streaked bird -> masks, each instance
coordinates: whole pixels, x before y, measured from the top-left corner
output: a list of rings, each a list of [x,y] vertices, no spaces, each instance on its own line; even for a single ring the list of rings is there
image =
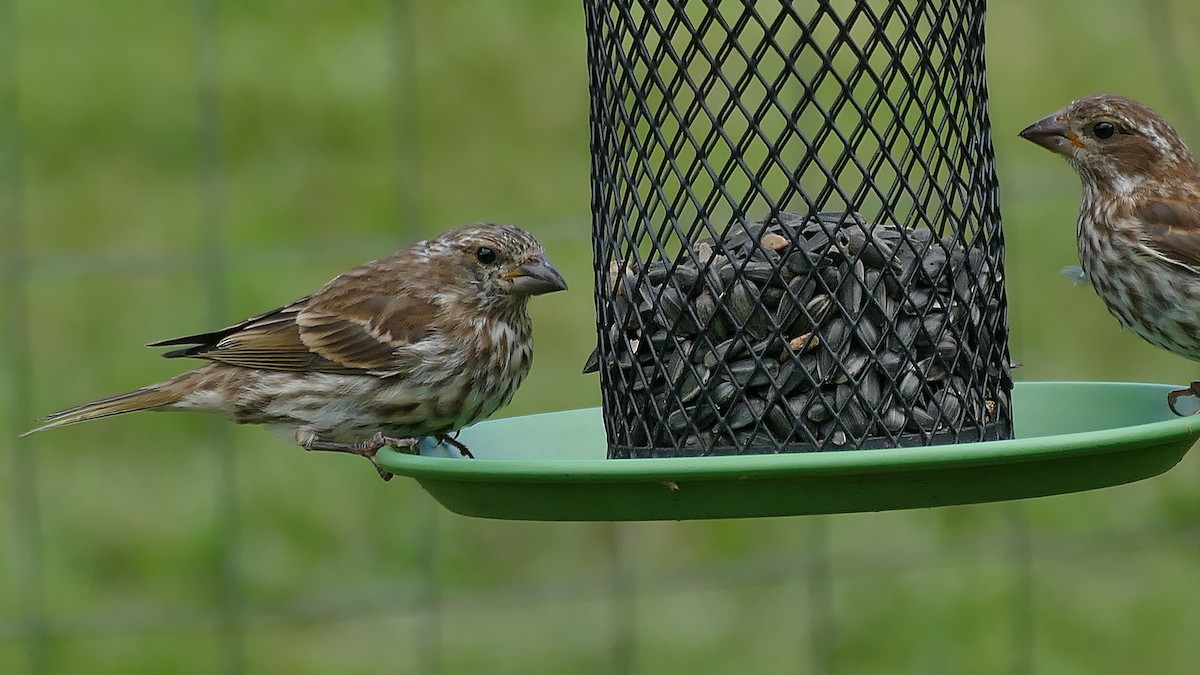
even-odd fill
[[[1122,325],[1157,346],[1193,360],[1200,360],[1200,165],[1173,127],[1153,109],[1123,96],[1100,94],[1081,98],[1021,131],[1020,136],[1065,157],[1082,181],[1082,199],[1076,232],[1079,258],[1084,275]],[[1190,394],[1200,396],[1200,381],[1193,381],[1189,387],[1171,392],[1167,400],[1175,414],[1178,397]]]
[[[435,436],[471,454],[450,435],[506,406],[529,371],[534,347],[527,303],[531,296],[566,290],[567,284],[534,236],[515,226],[485,223],[460,227],[339,275],[314,294],[223,329],[152,343],[152,347],[179,347],[162,356],[204,359],[211,363],[162,382],[49,414],[34,432],[135,411],[189,410],[220,414],[238,423],[261,424],[282,432],[306,449],[345,452],[368,457],[385,480],[392,476],[375,462],[376,451],[385,445],[414,451],[421,436]]]

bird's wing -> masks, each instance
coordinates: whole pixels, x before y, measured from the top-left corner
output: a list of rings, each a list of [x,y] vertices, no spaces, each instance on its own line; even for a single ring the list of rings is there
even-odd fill
[[[192,345],[163,355],[168,358],[193,357],[244,367],[271,370],[324,372],[350,374],[390,374],[404,370],[406,349],[429,334],[435,308],[431,303],[420,299],[363,292],[351,298],[340,292],[333,297],[311,296],[220,330],[152,343],[148,346]]]
[[[325,372],[347,374],[364,373],[388,374],[403,370],[407,348],[427,335],[434,312],[433,304],[414,298],[366,294],[352,303],[339,303],[336,309],[328,303],[309,305],[309,298],[252,318],[220,330],[152,343],[148,346],[192,345],[164,354],[167,358],[192,357],[244,367],[269,370]]]
[[[413,297],[361,292],[318,299],[300,312],[296,319],[300,339],[306,347],[326,361],[348,368],[384,375],[402,372],[407,368],[406,362],[416,356],[411,347],[431,335],[437,308],[429,301]]]
[[[213,345],[226,337],[255,326],[261,323],[272,323],[278,321],[286,321],[310,300],[312,296],[307,296],[290,304],[249,318],[236,324],[214,331],[190,335],[147,343],[148,347],[159,347],[183,345]],[[174,352],[169,352],[163,357],[172,358],[185,355],[180,353],[187,350],[178,350]]]
[[[253,317],[223,329],[150,343],[150,347],[189,345],[162,355],[167,358],[189,357],[210,360],[250,368],[291,371],[313,370],[318,371],[343,372],[349,369],[328,362],[308,348],[300,338],[300,331],[295,318],[310,300],[309,296],[293,303]]]
[[[150,346],[192,345],[167,353],[165,357],[193,357],[245,367],[270,370],[389,375],[406,372],[414,361],[420,360],[422,350],[412,348],[437,329],[432,326],[437,316],[436,307],[430,300],[418,298],[398,287],[387,272],[392,266],[410,264],[395,255],[390,258],[365,264],[336,277],[318,292],[287,305],[220,330],[157,342]]]
[[[1200,271],[1200,203],[1159,199],[1140,203],[1131,215],[1142,224],[1142,233],[1139,239],[1157,257],[1170,263],[1188,268],[1194,271]]]

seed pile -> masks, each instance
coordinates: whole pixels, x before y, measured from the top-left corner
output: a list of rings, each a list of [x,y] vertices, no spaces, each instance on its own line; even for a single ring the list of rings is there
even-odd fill
[[[858,213],[808,216],[785,214],[762,222],[731,226],[722,240],[701,240],[676,262],[655,262],[643,270],[612,268],[614,321],[609,334],[621,383],[624,429],[618,429],[615,446],[629,446],[628,456],[772,452],[782,445],[826,448],[918,444],[941,432],[965,432],[962,440],[981,440],[1007,434],[1009,375],[1004,347],[996,345],[999,272],[988,263],[983,252],[927,231],[868,224]],[[584,372],[599,369],[594,353]]]

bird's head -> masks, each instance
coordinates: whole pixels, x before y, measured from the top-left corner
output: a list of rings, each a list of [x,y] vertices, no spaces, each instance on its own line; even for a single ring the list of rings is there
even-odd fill
[[[481,223],[453,229],[430,241],[427,248],[430,257],[438,259],[440,269],[459,276],[460,283],[449,283],[444,288],[461,290],[463,297],[454,298],[458,302],[467,302],[488,313],[504,313],[525,306],[529,297],[567,289],[567,284],[557,269],[550,263],[542,246],[531,234],[515,226],[489,223]]]
[[[1192,154],[1169,123],[1151,108],[1123,96],[1108,94],[1098,94],[1076,100],[1060,110],[1036,122],[1020,132],[1019,136],[1065,157],[1079,174],[1086,187],[1107,188],[1127,195],[1150,178],[1180,177],[1184,180],[1194,180],[1199,170]]]

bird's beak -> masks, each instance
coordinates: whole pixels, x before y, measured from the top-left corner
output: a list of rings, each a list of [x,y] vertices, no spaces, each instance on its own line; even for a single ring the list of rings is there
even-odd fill
[[[1078,136],[1067,127],[1058,117],[1057,113],[1040,120],[1029,126],[1020,132],[1019,136],[1053,152],[1064,155],[1071,155],[1074,149],[1084,147]]]
[[[560,273],[543,255],[533,261],[523,264],[511,272],[505,274],[502,278],[512,283],[511,290],[518,294],[531,296],[566,290],[568,286]]]

